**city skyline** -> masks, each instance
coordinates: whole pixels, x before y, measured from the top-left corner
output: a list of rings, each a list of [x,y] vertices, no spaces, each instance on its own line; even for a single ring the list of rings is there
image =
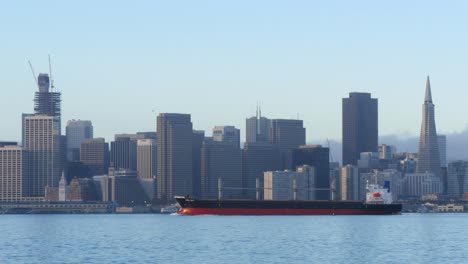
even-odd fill
[[[9,89],[9,99],[0,106],[0,112],[25,113],[32,112],[30,104],[35,87],[27,62],[30,58],[37,73],[48,71],[47,54],[52,54],[53,75],[65,105],[62,112],[62,120],[82,119],[94,121],[96,134],[110,140],[115,133],[154,130],[156,114],[162,112],[191,113],[195,129],[209,131],[217,125],[233,125],[245,132],[245,117],[255,116],[256,101],[261,101],[264,117],[296,119],[298,113],[307,129],[307,141],[322,143],[326,138],[340,140],[340,99],[350,92],[368,92],[381,100],[379,109],[380,135],[418,136],[420,120],[419,108],[414,99],[419,97],[423,78],[431,74],[438,111],[438,133],[447,134],[464,131],[468,122],[461,116],[451,114],[451,106],[458,104],[463,105],[463,96],[450,96],[464,91],[463,71],[468,60],[463,50],[468,41],[458,33],[463,31],[465,3],[459,2],[450,7],[434,2],[421,2],[385,4],[366,2],[350,4],[298,2],[294,5],[275,3],[250,3],[247,10],[238,5],[223,3],[208,5],[188,3],[182,8],[174,4],[148,2],[133,6],[118,4],[112,5],[113,14],[106,13],[106,3],[93,3],[94,10],[83,10],[81,6],[71,6],[44,1],[26,7],[15,3],[7,3],[5,9],[11,11],[1,18],[3,24],[14,24],[5,34],[4,50],[8,50],[0,67],[3,85]],[[1,140],[19,141],[20,119],[8,116],[4,120],[6,129],[0,136]],[[126,14],[142,13],[132,21],[118,19]],[[43,12],[53,12],[55,19],[44,19]],[[32,20],[41,30],[36,31],[30,27]],[[39,43],[31,40],[36,37],[43,40]],[[102,17],[107,17],[108,22],[103,23]],[[245,133],[240,136],[245,141]]]

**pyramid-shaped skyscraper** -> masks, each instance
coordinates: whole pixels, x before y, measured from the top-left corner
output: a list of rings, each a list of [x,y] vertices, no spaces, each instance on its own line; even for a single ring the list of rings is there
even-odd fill
[[[418,173],[427,173],[425,172],[433,173],[438,176],[440,176],[440,163],[439,148],[438,144],[435,120],[435,107],[433,103],[432,98],[430,82],[429,75],[427,78],[425,99],[422,110],[422,122],[421,129],[419,146],[418,159],[416,171]]]

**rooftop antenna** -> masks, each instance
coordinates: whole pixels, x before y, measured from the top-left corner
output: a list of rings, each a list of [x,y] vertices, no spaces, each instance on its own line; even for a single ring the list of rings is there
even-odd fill
[[[35,84],[38,88],[39,84],[38,86],[38,81],[36,75],[32,64],[30,60],[28,60],[29,65],[34,79],[35,80]]]
[[[51,86],[51,89],[54,93],[55,89],[54,91],[55,88],[52,74],[51,57],[50,54],[48,55],[49,67],[49,74]]]
[[[261,111],[261,103],[259,103],[259,118],[260,120],[262,116]]]
[[[256,117],[258,120],[259,116],[259,104],[257,100],[256,111]]]
[[[257,118],[256,122],[257,128],[256,126],[257,134],[257,135],[261,134],[262,130],[261,132],[261,126],[260,122],[261,118],[261,107],[259,102],[257,102]]]

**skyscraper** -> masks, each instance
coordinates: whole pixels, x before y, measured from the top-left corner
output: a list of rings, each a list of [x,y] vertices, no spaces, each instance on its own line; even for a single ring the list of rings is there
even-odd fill
[[[439,151],[441,167],[447,167],[447,139],[446,135],[438,135],[437,137],[438,141]]]
[[[281,154],[277,146],[269,143],[257,142],[259,143],[245,143],[242,152],[242,184],[243,188],[249,188],[244,191],[244,197],[247,198],[254,199],[255,197],[256,179],[258,178],[261,184],[265,171],[272,171],[281,170]]]
[[[359,174],[357,166],[348,164],[342,167],[340,172],[341,182],[341,200],[359,200]]]
[[[269,142],[271,124],[271,120],[262,116],[260,107],[257,107],[257,111],[256,116],[246,119],[246,142],[250,143],[259,142]]]
[[[90,174],[94,176],[95,175],[103,175],[108,172],[109,164],[109,143],[105,142],[104,138],[94,138],[92,139],[84,139],[81,145],[80,157],[80,161],[89,168]]]
[[[83,120],[71,120],[67,122],[66,130],[67,150],[67,161],[76,161],[80,159],[80,152],[81,144],[85,138],[86,139],[93,138],[93,127],[91,121]]]
[[[437,136],[435,120],[435,108],[432,99],[429,75],[427,78],[425,98],[424,103],[422,109],[422,121],[420,137],[417,166],[416,171],[418,173],[425,173],[427,172],[432,173],[437,176],[440,176],[440,171],[441,165],[440,160],[438,140]]]
[[[56,118],[52,116],[38,115],[28,115],[23,118],[24,149],[28,154],[28,162],[29,160],[26,194],[30,197],[44,197],[45,187],[58,187],[58,183],[60,175],[61,162],[59,153],[60,135],[59,127],[57,125]]]
[[[343,165],[351,164],[356,166],[361,152],[378,152],[378,99],[372,98],[370,93],[350,93],[348,98],[342,98],[342,128],[343,150]]]
[[[52,116],[58,123],[59,130],[61,130],[61,93],[54,90],[54,86],[51,87],[51,81],[48,74],[40,73],[37,78],[38,86],[38,90],[35,94],[34,103],[34,108],[35,114],[42,115]],[[52,88],[52,91],[49,89]]]
[[[216,126],[213,130],[213,141],[219,142],[223,142],[232,144],[237,147],[240,148],[240,130],[236,128],[233,126]]]
[[[303,126],[303,121],[301,120],[275,119],[271,121],[270,139],[270,143],[276,145],[281,153],[282,159],[282,169],[292,169],[292,163],[291,156],[292,150],[300,146],[305,145],[306,139],[306,130]]]
[[[136,140],[131,139],[130,137],[116,136],[115,141],[111,141],[111,151],[110,160],[113,165],[112,166],[116,169],[126,169],[137,171],[137,153]]]
[[[202,167],[201,169],[202,155],[202,146],[205,139],[205,132],[200,130],[193,130],[192,136],[192,174],[193,180],[192,178],[193,195],[198,197],[201,196],[201,173]]]
[[[202,195],[205,198],[210,198],[214,199],[218,197],[218,178],[222,179],[223,184],[226,188],[223,192],[223,197],[228,198],[240,198],[241,193],[240,189],[234,190],[228,188],[242,188],[242,182],[241,150],[233,144],[224,142],[218,142],[214,141],[212,142],[204,142],[202,149],[201,183]]]
[[[325,190],[312,190],[315,194],[316,199],[321,200],[330,200],[330,175],[329,152],[329,148],[325,148],[319,145],[306,145],[292,150],[292,165],[293,169],[305,165],[311,166],[315,168],[315,182],[314,186],[319,189],[327,189]]]
[[[468,193],[468,161],[455,161],[449,163],[448,166],[448,194],[451,198],[459,199],[463,197],[464,193]]]
[[[10,144],[4,145],[0,141],[0,201],[17,201],[21,199],[24,195],[23,190],[25,185],[24,182],[25,178],[27,175],[27,162],[25,153],[20,146]]]
[[[138,139],[137,144],[137,174],[139,178],[146,179],[152,179],[156,177],[157,169],[157,149],[156,140],[152,139]]]
[[[157,119],[157,143],[158,147],[157,154],[158,165],[157,166],[157,197],[162,202],[168,202],[173,201],[175,195],[192,195],[193,189],[193,171],[192,148],[193,132],[191,118],[189,114],[160,113]]]

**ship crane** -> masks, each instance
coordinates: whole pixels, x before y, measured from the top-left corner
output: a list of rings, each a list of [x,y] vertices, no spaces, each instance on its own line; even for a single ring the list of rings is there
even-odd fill
[[[298,191],[330,191],[330,188],[298,188],[296,183],[296,179],[293,179],[293,186],[292,188],[286,187],[277,187],[273,188],[265,187],[260,188],[260,182],[258,177],[256,180],[256,186],[255,188],[243,187],[224,187],[223,184],[222,179],[220,176],[218,179],[218,200],[222,200],[222,194],[223,190],[255,190],[256,192],[256,200],[260,200],[260,191],[263,190],[271,190],[275,189],[280,190],[288,190],[292,189],[293,191],[294,196],[294,200],[296,200]]]

